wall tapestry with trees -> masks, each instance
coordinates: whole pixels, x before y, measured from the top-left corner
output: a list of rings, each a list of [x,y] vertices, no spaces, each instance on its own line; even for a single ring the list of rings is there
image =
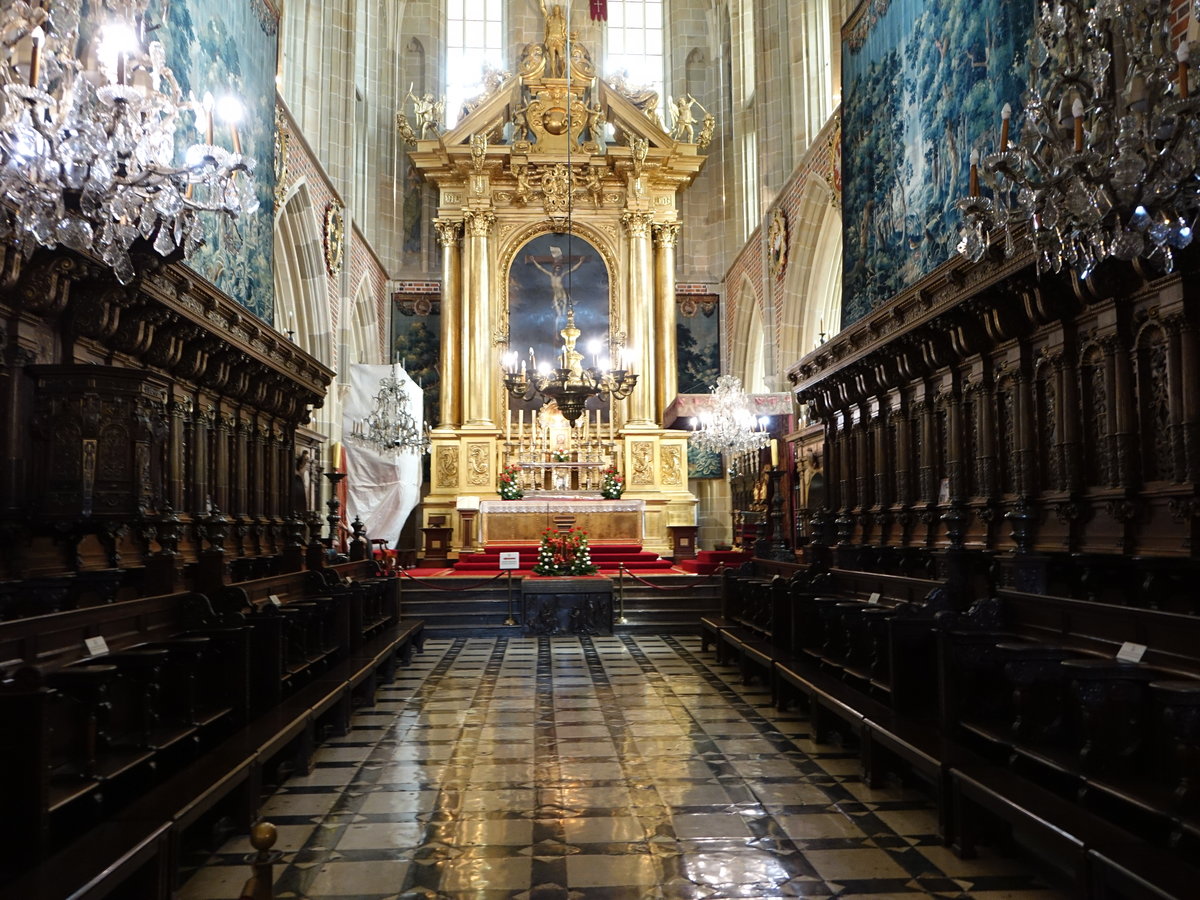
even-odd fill
[[[861,318],[953,256],[959,216],[954,204],[967,193],[971,149],[992,153],[999,136],[1001,109],[1007,101],[1018,111],[1027,72],[1025,60],[1026,43],[1032,31],[1033,0],[979,0],[973,4],[933,0],[864,0],[846,22],[842,34],[843,129],[842,134],[844,234],[843,327]],[[1014,136],[1019,122],[1014,113]]]

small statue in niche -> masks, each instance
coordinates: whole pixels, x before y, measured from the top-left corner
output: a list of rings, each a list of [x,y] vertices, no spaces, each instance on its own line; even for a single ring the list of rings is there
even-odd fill
[[[692,144],[695,140],[694,124],[695,120],[692,107],[699,104],[690,93],[686,93],[672,102],[673,120],[672,138]],[[704,108],[700,106],[702,113]]]

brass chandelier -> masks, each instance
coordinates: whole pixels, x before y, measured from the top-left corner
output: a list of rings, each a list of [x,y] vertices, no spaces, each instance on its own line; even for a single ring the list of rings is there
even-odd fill
[[[566,325],[559,333],[564,341],[555,367],[546,362],[538,363],[531,348],[529,364],[532,371],[527,370],[525,361],[521,361],[518,369],[518,353],[510,350],[503,359],[505,389],[514,397],[529,401],[540,395],[547,402],[553,401],[572,428],[583,413],[587,400],[594,396],[609,397],[616,400],[627,399],[636,385],[638,377],[618,363],[618,367],[600,366],[594,354],[595,364],[589,368],[582,365],[584,357],[575,347],[582,332],[575,326],[573,305],[568,298]]]

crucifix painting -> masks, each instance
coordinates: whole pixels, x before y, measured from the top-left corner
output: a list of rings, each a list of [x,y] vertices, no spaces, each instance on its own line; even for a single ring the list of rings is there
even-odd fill
[[[582,333],[576,347],[584,355],[583,366],[602,364],[609,356],[609,309],[610,275],[602,256],[590,242],[576,234],[548,233],[535,237],[519,249],[512,259],[508,274],[509,310],[509,343],[532,370],[542,361],[557,366],[563,343],[559,333],[565,326],[568,301],[573,308],[576,325]],[[512,398],[511,408],[538,408],[539,400],[525,402]],[[608,408],[593,398],[588,405],[589,409]]]

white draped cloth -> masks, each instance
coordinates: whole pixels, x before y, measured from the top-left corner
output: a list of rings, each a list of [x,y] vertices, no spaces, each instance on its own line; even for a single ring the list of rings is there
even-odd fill
[[[372,411],[381,381],[386,377],[396,377],[406,389],[409,399],[409,410],[419,430],[423,430],[423,412],[422,391],[400,366],[350,364],[350,388],[343,407],[343,429],[347,479],[347,517],[351,522],[357,516],[363,522],[369,539],[385,538],[394,549],[401,529],[420,499],[421,477],[421,455],[415,452],[383,453],[352,437],[354,423]]]

